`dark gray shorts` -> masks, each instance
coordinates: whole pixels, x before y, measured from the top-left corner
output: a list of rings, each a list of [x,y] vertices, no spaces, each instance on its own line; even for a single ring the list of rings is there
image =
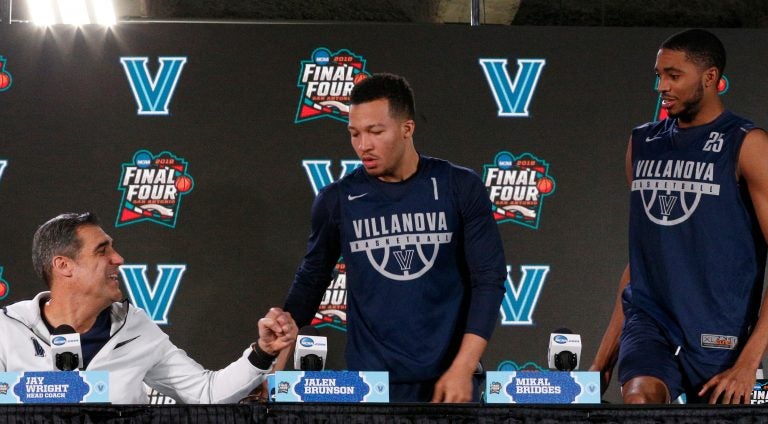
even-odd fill
[[[664,330],[653,318],[624,301],[625,321],[621,336],[618,364],[618,380],[622,385],[633,378],[643,376],[651,376],[662,380],[666,385],[673,401],[684,393],[688,403],[706,402],[709,398],[699,399],[698,393],[702,386],[713,376],[729,368],[733,364],[710,364],[691,361],[684,348],[678,351],[678,346],[667,337]]]

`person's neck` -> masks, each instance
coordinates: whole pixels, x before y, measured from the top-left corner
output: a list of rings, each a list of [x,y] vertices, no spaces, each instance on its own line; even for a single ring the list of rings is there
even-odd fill
[[[43,306],[42,313],[49,324],[54,328],[64,324],[72,326],[79,333],[84,333],[91,329],[100,313],[107,307],[100,305],[89,304],[71,296],[57,295],[52,292],[51,297]]]
[[[407,152],[403,159],[401,164],[396,172],[392,174],[384,176],[379,176],[378,179],[384,182],[391,183],[405,181],[416,173],[418,169],[419,160],[419,156],[415,149]]]
[[[677,121],[678,127],[683,128],[689,128],[709,124],[715,120],[724,112],[725,108],[722,102],[717,99],[717,101],[710,102],[709,105],[702,106],[701,110],[699,111],[691,121],[683,121],[679,119]]]

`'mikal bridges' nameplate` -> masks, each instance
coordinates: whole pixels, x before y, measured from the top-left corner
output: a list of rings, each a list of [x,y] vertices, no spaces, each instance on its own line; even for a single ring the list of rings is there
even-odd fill
[[[586,404],[600,404],[600,380],[598,372],[586,372],[574,371],[570,372],[554,371],[489,371],[486,375],[486,403],[502,403],[539,404],[543,403],[558,404],[568,404],[579,403]]]

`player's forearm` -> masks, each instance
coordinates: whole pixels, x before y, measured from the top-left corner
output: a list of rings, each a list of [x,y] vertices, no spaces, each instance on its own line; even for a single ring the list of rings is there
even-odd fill
[[[619,343],[624,320],[622,301],[622,294],[624,290],[629,282],[630,276],[629,266],[627,266],[621,276],[618,291],[609,323],[606,329],[591,368],[597,370],[602,370],[613,367],[617,359],[618,355]]]
[[[474,373],[481,358],[487,346],[487,340],[475,334],[465,333],[459,351],[451,364],[451,368],[458,369],[468,373]]]
[[[768,315],[768,295],[762,301],[760,316],[756,324],[736,362],[735,366],[742,366],[757,369],[768,348],[768,317],[765,316]]]
[[[603,336],[597,352],[591,367],[594,370],[603,370],[607,368],[612,368],[616,361],[618,356],[619,344],[624,317],[621,309],[621,305],[617,304],[614,309],[608,326]]]

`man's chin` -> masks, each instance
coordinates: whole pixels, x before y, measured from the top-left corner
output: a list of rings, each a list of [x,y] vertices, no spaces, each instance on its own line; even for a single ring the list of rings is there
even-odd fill
[[[114,302],[121,302],[125,297],[122,292],[118,290],[111,298],[111,301]]]

